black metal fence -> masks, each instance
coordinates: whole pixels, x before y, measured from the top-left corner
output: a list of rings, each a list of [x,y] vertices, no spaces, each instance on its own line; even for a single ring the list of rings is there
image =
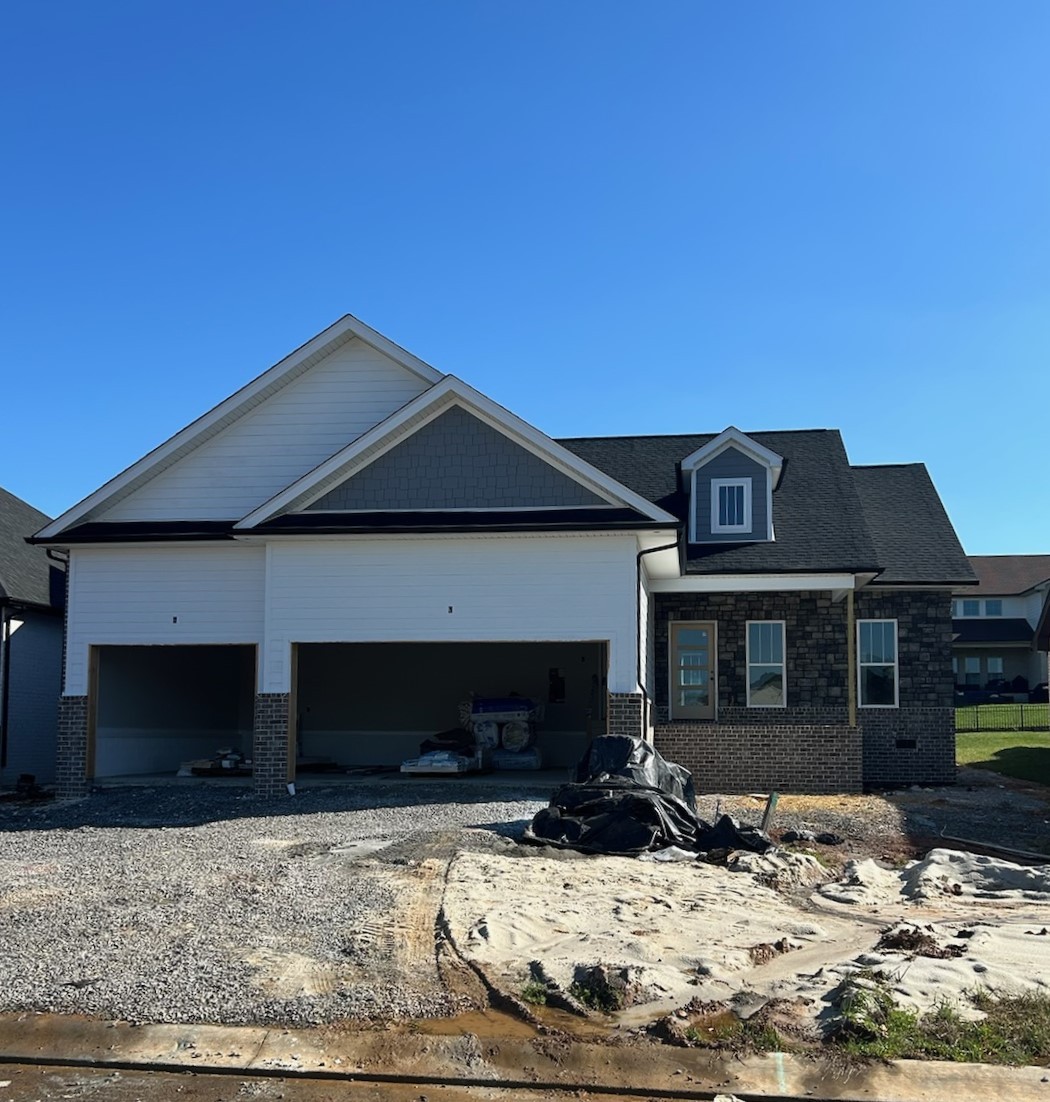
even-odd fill
[[[1046,703],[989,703],[955,707],[956,732],[995,731],[1050,731],[1050,706]]]

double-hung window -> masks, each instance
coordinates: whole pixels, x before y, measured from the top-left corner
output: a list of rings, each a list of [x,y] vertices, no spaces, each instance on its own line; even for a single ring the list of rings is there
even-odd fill
[[[859,620],[857,625],[858,639],[858,659],[859,702],[861,707],[898,707],[898,637],[896,620]]]
[[[747,706],[752,707],[782,707],[786,706],[785,649],[785,623],[781,621],[748,621],[746,625],[747,685]]]
[[[752,478],[711,479],[711,533],[727,533],[752,534]]]

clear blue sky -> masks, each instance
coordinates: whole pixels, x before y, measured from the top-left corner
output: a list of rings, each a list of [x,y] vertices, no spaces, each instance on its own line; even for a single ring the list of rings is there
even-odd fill
[[[1050,3],[1036,2],[703,3],[530,2],[39,2],[9,0],[0,29],[2,348],[4,435],[0,483],[51,514],[61,511],[342,314],[350,311],[439,368],[458,375],[554,436],[839,426],[854,463],[926,461],[968,552],[1050,552],[1050,462],[1047,455],[1050,336]]]

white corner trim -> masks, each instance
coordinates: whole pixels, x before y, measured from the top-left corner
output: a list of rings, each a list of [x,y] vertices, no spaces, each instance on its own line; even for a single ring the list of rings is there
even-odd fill
[[[712,478],[710,483],[711,497],[711,534],[730,534],[753,535],[752,514],[752,501],[753,481],[751,477]],[[742,487],[744,491],[743,498],[744,515],[743,522],[737,525],[723,525],[718,521],[719,503],[719,490],[724,487]]]
[[[305,506],[320,485],[325,484],[323,489],[316,492],[314,499],[324,495],[331,480],[349,477],[382,455],[419,428],[433,420],[452,405],[459,405],[560,471],[613,504],[631,507],[654,521],[677,525],[679,520],[583,460],[532,426],[454,376],[446,375],[437,384],[421,394],[340,451],[237,522],[235,530],[249,529],[293,505]]]
[[[727,592],[828,591],[855,589],[853,574],[785,574],[687,575],[677,578],[653,579],[650,584],[653,593]]]
[[[53,537],[117,495],[134,482],[162,467],[176,453],[190,448],[223,422],[232,423],[262,392],[274,387],[308,360],[321,357],[330,345],[338,346],[355,336],[430,384],[436,384],[442,377],[440,372],[386,338],[349,313],[318,334],[126,469],[35,534],[44,540]]]

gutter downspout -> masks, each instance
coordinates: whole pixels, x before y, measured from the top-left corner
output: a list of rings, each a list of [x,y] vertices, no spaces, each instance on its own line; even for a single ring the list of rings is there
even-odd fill
[[[855,619],[854,590],[849,590],[846,595],[847,631],[848,711],[849,726],[854,729],[857,725],[857,680],[856,676]]]
[[[636,554],[636,618],[637,622],[636,639],[636,670],[637,682],[643,701],[642,717],[643,731],[648,731],[651,708],[651,701],[645,686],[643,674],[642,637],[642,617],[640,603],[640,595],[642,591],[642,560],[644,556],[660,551],[675,550],[679,549],[679,541],[677,537],[675,542],[670,544],[641,550]]]

